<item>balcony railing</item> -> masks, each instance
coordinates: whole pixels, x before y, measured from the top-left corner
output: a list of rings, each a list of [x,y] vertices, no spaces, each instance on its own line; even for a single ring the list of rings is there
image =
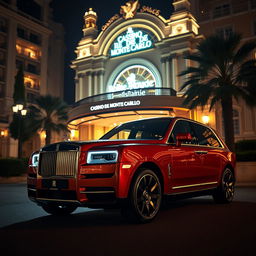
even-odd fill
[[[85,104],[98,102],[101,101],[114,99],[118,99],[130,97],[150,96],[152,95],[159,96],[176,96],[176,92],[174,89],[170,88],[142,88],[138,89],[128,90],[114,92],[106,93],[89,97],[83,99],[75,103],[73,106],[74,107]]]

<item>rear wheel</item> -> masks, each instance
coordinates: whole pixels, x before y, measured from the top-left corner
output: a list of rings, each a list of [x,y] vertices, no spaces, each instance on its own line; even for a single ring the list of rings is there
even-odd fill
[[[42,205],[42,208],[48,213],[54,215],[66,215],[70,214],[76,210],[77,206],[73,205],[62,205],[53,203],[49,203],[49,204]]]
[[[228,168],[227,167],[223,173],[221,183],[214,193],[213,192],[213,197],[216,203],[229,203],[233,201],[234,195],[234,190],[235,180],[233,172]]]
[[[155,218],[159,211],[161,203],[162,198],[162,194],[161,185],[158,177],[152,170],[148,169],[141,169],[140,173],[136,177],[131,186],[130,192],[128,200],[128,204],[122,210],[123,215],[130,220],[137,222],[144,223],[149,222]]]

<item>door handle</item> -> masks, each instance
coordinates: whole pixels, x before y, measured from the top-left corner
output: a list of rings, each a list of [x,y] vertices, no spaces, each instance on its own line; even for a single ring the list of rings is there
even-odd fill
[[[207,151],[193,151],[197,154],[201,154],[199,155],[203,154],[207,154],[209,152]]]

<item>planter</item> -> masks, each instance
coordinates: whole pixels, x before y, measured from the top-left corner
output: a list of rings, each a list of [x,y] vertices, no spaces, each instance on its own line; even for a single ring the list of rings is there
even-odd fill
[[[244,183],[251,184],[249,183],[254,184],[252,183],[256,184],[256,162],[237,162],[236,169],[236,175],[237,183],[239,184]]]

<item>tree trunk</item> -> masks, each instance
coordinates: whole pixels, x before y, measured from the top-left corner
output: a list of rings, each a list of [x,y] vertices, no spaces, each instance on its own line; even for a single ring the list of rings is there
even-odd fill
[[[51,130],[46,130],[46,134],[45,143],[47,145],[51,143]]]
[[[227,97],[223,100],[221,100],[222,110],[222,115],[224,123],[224,129],[225,137],[225,141],[230,150],[234,152],[235,148],[234,137],[233,115],[232,96],[228,96],[230,97]]]

